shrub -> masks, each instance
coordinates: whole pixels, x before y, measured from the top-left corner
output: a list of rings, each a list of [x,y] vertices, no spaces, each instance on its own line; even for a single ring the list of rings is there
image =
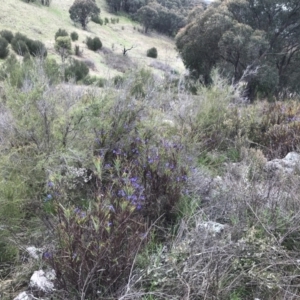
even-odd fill
[[[59,29],[55,34],[55,40],[59,37],[65,37],[69,35],[67,31],[64,29],[59,28]]]
[[[77,45],[75,45],[74,50],[75,55],[77,56],[81,56],[82,55],[82,51],[81,51],[79,46]]]
[[[70,62],[72,63],[66,68],[65,72],[65,76],[66,80],[68,80],[72,78],[75,78],[76,81],[82,80],[84,77],[88,75],[89,71],[89,69],[84,62],[82,62],[74,59]]]
[[[77,31],[76,33],[75,31],[71,33],[70,36],[72,40],[73,41],[77,41],[79,37]]]
[[[123,83],[124,81],[124,77],[123,77],[120,75],[115,75],[117,76],[113,77],[113,82],[116,87],[120,87]]]
[[[83,84],[88,85],[93,85],[99,87],[104,87],[104,85],[105,85],[107,81],[106,79],[95,76],[91,76],[87,75],[82,81]]]
[[[101,40],[97,37],[92,38],[88,37],[86,43],[89,49],[95,51],[100,50],[102,48],[102,44]]]
[[[94,165],[90,179],[91,183],[89,187],[91,194],[102,196],[92,198],[85,204],[66,207],[57,205],[57,213],[59,222],[57,226],[58,246],[55,252],[47,252],[46,256],[49,264],[55,269],[60,286],[69,292],[75,289],[83,292],[85,297],[91,299],[97,299],[97,290],[103,296],[116,292],[120,286],[127,283],[129,274],[137,252],[148,240],[147,228],[156,222],[162,226],[173,222],[176,218],[175,207],[181,196],[180,192],[186,180],[186,170],[180,166],[179,154],[181,145],[161,141],[157,141],[163,147],[152,149],[154,141],[150,141],[148,137],[139,135],[134,129],[138,118],[137,112],[125,109],[120,111],[112,108],[115,118],[110,129],[95,130],[96,138]],[[92,109],[95,117],[99,115],[98,108],[93,104]],[[59,182],[54,182],[54,186],[58,186]],[[163,240],[163,235],[156,234]],[[161,222],[156,221],[161,216]],[[58,189],[57,193],[64,194]],[[108,133],[110,140],[106,140]],[[85,283],[88,275],[89,281]],[[98,275],[101,268],[101,276]]]
[[[34,40],[28,39],[27,43],[26,43],[30,53],[33,56],[41,56],[46,57],[47,55],[47,51],[45,45],[41,42],[37,40]]]
[[[158,52],[157,54],[157,49],[154,47],[147,50],[147,57],[156,58],[157,58]]]
[[[12,32],[8,30],[2,30],[0,33],[1,36],[6,39],[8,43],[12,43],[11,42],[14,36]]]
[[[259,146],[268,159],[278,158],[282,158],[292,151],[297,151],[300,143],[300,106],[298,101],[288,101],[286,102],[264,103],[259,111],[255,122],[252,122],[249,127],[249,133],[248,133],[250,141],[252,141],[254,145],[259,145]]]
[[[8,47],[8,43],[6,39],[2,37],[0,37],[0,58],[2,59],[6,58],[9,52]]]
[[[101,25],[103,25],[103,21],[100,17],[99,15],[95,15],[93,16],[92,16],[91,20],[95,23]]]
[[[68,57],[70,55],[71,51],[71,41],[69,37],[67,36],[58,36],[55,43],[55,49],[60,55],[63,62],[65,61],[66,57]]]
[[[29,53],[29,50],[27,45],[25,41],[21,39],[17,39],[16,37],[12,40],[11,44],[14,51],[18,54],[22,56],[23,56],[27,53]]]
[[[105,26],[108,22],[109,24],[109,19],[106,17],[105,17],[104,22]]]

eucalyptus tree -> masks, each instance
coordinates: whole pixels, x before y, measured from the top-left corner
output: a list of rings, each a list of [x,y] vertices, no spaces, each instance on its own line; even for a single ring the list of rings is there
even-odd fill
[[[205,83],[209,83],[211,69],[218,66],[221,71],[230,76],[236,81],[242,78],[247,81],[249,93],[253,96],[257,91],[267,95],[284,91],[298,91],[300,78],[300,1],[296,0],[224,0],[212,2],[202,14],[190,17],[190,23],[179,32],[176,38],[177,47],[183,58],[185,65],[197,75],[202,77]],[[253,76],[245,77],[245,71]]]
[[[69,10],[70,18],[75,22],[76,22],[80,23],[83,29],[86,30],[87,25],[90,20],[92,16],[97,15],[100,13],[100,8],[96,5],[95,0],[75,0],[75,1]]]

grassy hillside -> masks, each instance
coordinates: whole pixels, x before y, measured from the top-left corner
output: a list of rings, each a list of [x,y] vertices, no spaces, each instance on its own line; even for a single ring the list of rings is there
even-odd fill
[[[123,16],[118,16],[120,22],[116,24],[109,24],[101,26],[92,22],[88,23],[88,31],[81,30],[80,26],[74,24],[69,17],[68,11],[74,0],[52,0],[50,7],[45,7],[38,4],[28,4],[18,0],[6,0],[1,3],[0,18],[0,30],[6,29],[14,32],[20,32],[33,39],[37,39],[45,43],[48,49],[49,56],[60,59],[54,50],[54,36],[56,31],[60,28],[64,28],[70,33],[75,30],[79,35],[79,39],[76,43],[83,51],[83,60],[91,60],[95,66],[91,72],[100,76],[110,77],[120,73],[120,69],[118,70],[112,66],[114,61],[125,65],[123,69],[132,68],[136,68],[136,66],[148,66],[156,70],[172,65],[172,68],[179,72],[184,70],[183,64],[177,53],[173,40],[162,35],[152,32],[146,35],[137,30],[142,28],[138,23],[134,22]],[[87,49],[85,42],[87,36],[98,36],[101,40],[103,44],[104,50],[99,53],[96,53]],[[105,1],[99,0],[95,0],[101,9],[101,19],[108,18],[117,17],[107,12]],[[154,61],[153,59],[146,57],[146,50],[152,47],[156,47],[158,51],[158,59]],[[128,54],[128,58],[122,57],[122,51],[124,45],[126,48],[135,47]],[[151,67],[153,63],[160,66]],[[109,56],[109,64],[106,63]]]

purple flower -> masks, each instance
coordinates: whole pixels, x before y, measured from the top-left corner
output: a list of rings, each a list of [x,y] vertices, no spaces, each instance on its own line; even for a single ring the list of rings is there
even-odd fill
[[[51,194],[46,194],[48,195],[44,198],[44,202],[48,202],[49,201],[53,198]]]
[[[54,183],[51,181],[48,182],[48,187],[53,188],[54,187]]]
[[[137,182],[138,178],[137,177],[133,177],[131,178],[130,179],[131,184],[132,183]]]
[[[81,209],[77,207],[74,209],[74,213],[79,214],[81,211]]]
[[[188,177],[185,175],[184,175],[181,177],[182,181],[187,181]]]
[[[109,206],[109,210],[115,212],[115,207],[114,209],[113,205],[109,205],[108,208]]]
[[[134,204],[135,204],[138,199],[136,195],[131,195],[126,198]]]
[[[139,154],[139,153],[138,149],[132,149],[132,153],[135,154]]]
[[[121,153],[121,150],[119,149],[116,150],[115,148],[113,151],[113,154],[118,155],[122,154]]]
[[[119,190],[118,192],[118,196],[121,197],[125,197],[126,195],[126,194],[124,190]]]
[[[52,254],[51,252],[47,251],[43,253],[42,257],[45,259],[51,259],[53,255]]]

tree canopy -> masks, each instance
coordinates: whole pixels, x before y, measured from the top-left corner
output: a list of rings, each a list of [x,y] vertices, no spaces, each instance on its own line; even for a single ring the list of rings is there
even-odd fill
[[[100,11],[99,7],[96,5],[95,0],[75,0],[75,1],[69,10],[70,18],[75,22],[76,22],[80,23],[83,29],[86,29],[87,24],[93,15],[97,15],[101,12]]]
[[[183,58],[185,65],[198,76],[202,76],[204,82],[209,84],[211,68],[218,67],[224,73],[237,81],[243,78],[247,83],[249,95],[253,97],[255,93],[259,92],[265,95],[287,91],[291,92],[299,90],[298,83],[300,79],[300,2],[296,0],[225,0],[213,2],[200,16],[196,14],[190,19],[190,23],[179,32],[176,38],[177,47]],[[247,69],[248,76],[244,76]]]

